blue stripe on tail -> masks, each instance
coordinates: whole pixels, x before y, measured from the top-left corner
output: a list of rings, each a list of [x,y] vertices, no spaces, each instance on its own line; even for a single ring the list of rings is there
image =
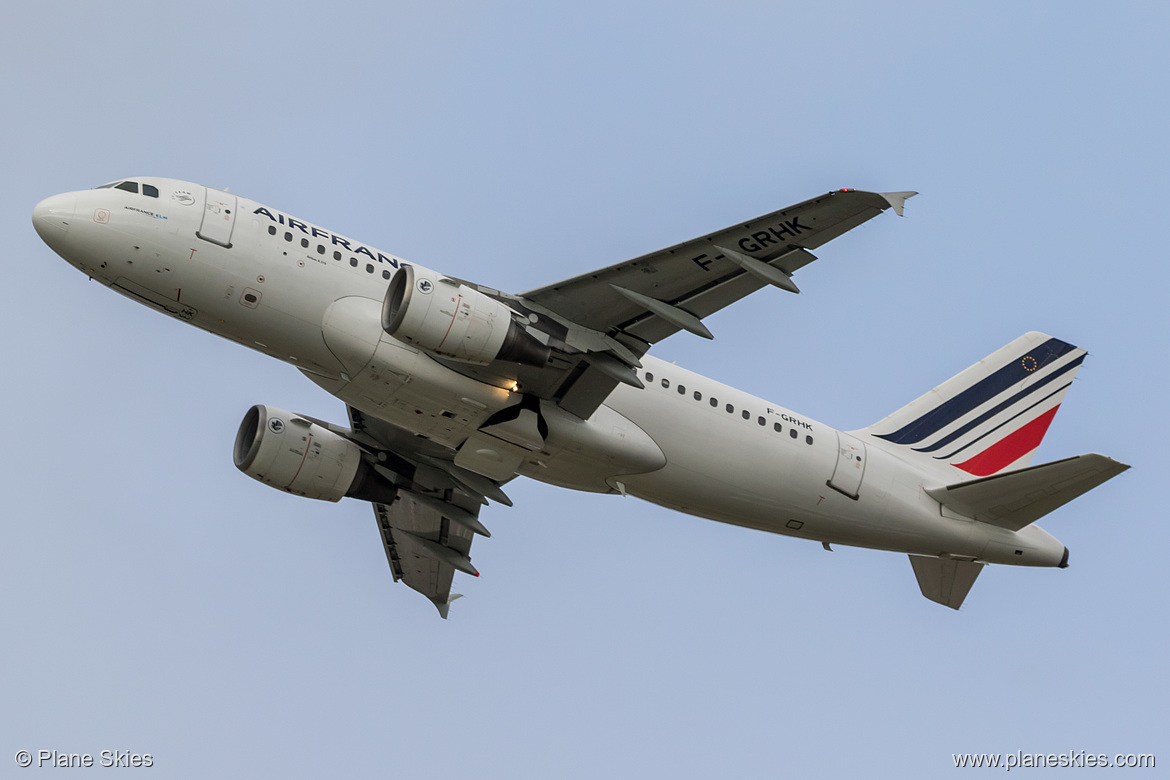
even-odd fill
[[[879,438],[898,444],[912,444],[922,441],[1040,369],[1076,348],[1072,345],[1054,337],[1043,344],[1029,351],[939,406],[890,434],[877,434]]]
[[[921,448],[914,448],[918,452],[933,452],[949,444],[961,436],[967,433],[1057,378],[1081,365],[1085,357],[1083,355],[1003,402],[929,446]]]

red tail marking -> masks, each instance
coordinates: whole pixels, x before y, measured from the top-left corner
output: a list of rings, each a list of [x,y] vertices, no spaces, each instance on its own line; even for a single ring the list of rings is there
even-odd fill
[[[1059,404],[1053,408],[992,445],[987,449],[964,462],[953,465],[976,476],[988,476],[996,473],[1022,456],[1038,447],[1059,407]]]

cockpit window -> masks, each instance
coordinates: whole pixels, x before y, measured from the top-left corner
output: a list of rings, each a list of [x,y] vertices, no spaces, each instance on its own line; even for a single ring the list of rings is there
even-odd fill
[[[136,194],[139,193],[139,183],[131,181],[116,181],[101,185],[95,189],[101,189],[114,188]],[[141,186],[141,194],[149,197],[158,198],[159,194],[158,188],[152,185],[143,183]]]

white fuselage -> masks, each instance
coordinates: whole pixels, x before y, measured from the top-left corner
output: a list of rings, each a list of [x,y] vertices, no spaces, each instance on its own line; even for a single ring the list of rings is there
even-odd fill
[[[388,282],[402,260],[249,200],[190,183],[147,177],[134,180],[158,190],[157,198],[110,188],[82,191],[48,198],[33,213],[37,230],[53,249],[89,276],[130,297],[211,332],[294,365],[330,393],[364,413],[454,449],[494,412],[518,401],[509,383],[490,384],[465,375],[381,331],[379,313]],[[699,517],[813,540],[927,555],[950,555],[1006,564],[1057,566],[1065,551],[1061,544],[1033,524],[1015,532],[947,514],[924,490],[948,483],[946,471],[925,471],[870,439],[863,441],[779,406],[647,355],[639,374],[644,390],[620,384],[587,422],[550,405],[544,405],[551,429],[545,447],[522,462],[521,475],[578,490],[621,492]],[[205,198],[218,199],[221,211],[204,209]]]

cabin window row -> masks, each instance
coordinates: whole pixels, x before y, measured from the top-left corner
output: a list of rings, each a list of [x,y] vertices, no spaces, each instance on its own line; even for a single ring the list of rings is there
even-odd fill
[[[767,418],[762,415],[756,415],[756,421],[759,426],[766,427],[768,422]],[[701,402],[704,396],[700,390],[694,390],[691,394],[693,400]],[[743,420],[751,420],[754,413],[744,408],[741,413]],[[708,403],[713,408],[718,408],[720,404],[716,397],[708,397]],[[675,386],[679,395],[686,396],[687,392],[685,385],[679,384]],[[795,439],[799,438],[799,431],[794,427],[788,429],[790,438]],[[725,403],[724,408],[727,413],[734,414],[736,410],[734,405],[730,403]],[[667,389],[671,387],[671,381],[663,376],[660,380],[661,386]],[[783,432],[783,427],[780,422],[773,422],[773,430],[778,433]],[[647,383],[654,383],[654,374],[646,371],[645,376]],[[814,441],[812,435],[805,435],[805,444],[812,445]]]
[[[327,250],[325,245],[318,243],[316,247],[317,254],[325,255]],[[340,261],[344,258],[340,251],[334,250],[331,255],[335,261]],[[302,248],[308,249],[311,244],[308,238],[301,238],[300,241]],[[355,257],[349,257],[349,264],[355,268],[359,266],[359,260]],[[366,263],[365,270],[369,273],[374,273],[376,269],[373,263]],[[382,269],[382,278],[388,281],[391,277],[391,272],[386,269]],[[284,232],[284,239],[289,242],[293,242],[294,236],[291,232]],[[278,232],[276,226],[270,225],[268,229],[269,234],[275,236]]]

